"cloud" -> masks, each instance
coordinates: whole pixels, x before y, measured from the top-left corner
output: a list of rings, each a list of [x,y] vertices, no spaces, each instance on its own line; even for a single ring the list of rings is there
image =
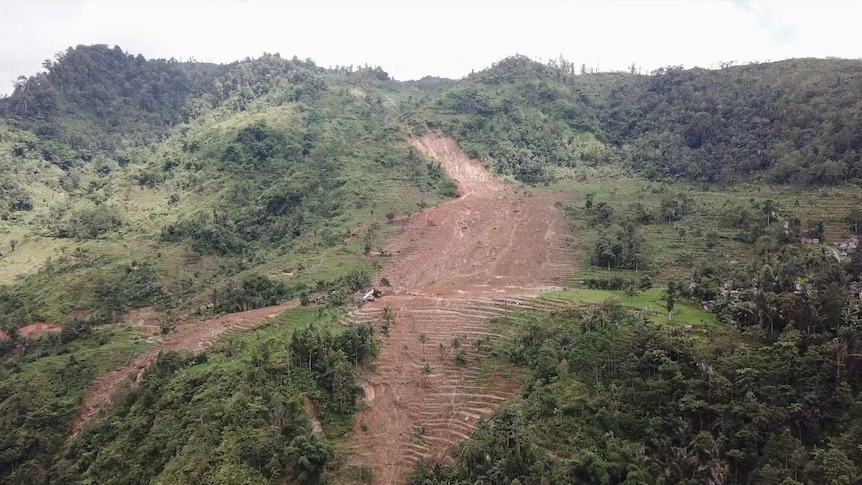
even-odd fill
[[[782,57],[831,57],[860,58],[862,54],[862,31],[857,27],[862,16],[862,3],[853,1],[822,1],[816,2],[794,1],[771,1],[735,2],[736,7],[756,19],[758,27],[765,32],[769,33],[773,40],[780,44]]]
[[[751,2],[747,0],[737,0],[732,3],[742,11],[752,15],[756,18],[759,28],[766,32],[776,41],[781,44],[786,44],[798,40],[798,33],[795,26],[785,23],[770,4],[765,2]]]
[[[322,66],[367,64],[380,65],[397,79],[412,79],[432,75],[460,78],[473,70],[479,70],[504,57],[518,53],[541,59],[562,57],[596,70],[622,70],[634,63],[645,71],[669,65],[713,67],[722,61],[748,62],[811,56],[860,57],[862,34],[857,24],[862,15],[862,2],[725,2],[617,1],[613,2],[511,1],[302,1],[280,2],[236,1],[122,1],[81,1],[2,2],[0,21],[0,93],[10,92],[16,76],[37,73],[43,60],[72,45],[99,43],[121,46],[126,51],[152,58],[194,58],[200,61],[228,62],[268,52],[313,59]]]
[[[757,19],[758,26],[772,37],[776,41],[781,44],[789,43],[798,39],[798,34],[795,26],[785,23],[772,7],[772,6],[766,3],[758,3],[752,4],[747,2],[748,11],[753,13]]]

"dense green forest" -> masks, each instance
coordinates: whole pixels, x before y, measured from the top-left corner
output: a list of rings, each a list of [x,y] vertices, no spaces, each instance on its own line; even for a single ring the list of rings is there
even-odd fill
[[[326,463],[334,457],[332,447],[311,424],[304,408],[304,401],[312,404],[326,427],[345,427],[355,409],[355,397],[359,389],[353,374],[354,367],[373,357],[377,345],[371,327],[359,326],[338,332],[310,325],[298,328],[285,339],[285,322],[260,331],[266,339],[233,338],[203,354],[192,357],[164,353],[145,373],[141,385],[117,397],[108,419],[86,429],[72,441],[58,462],[51,469],[47,479],[54,482],[109,483],[261,483],[291,477],[302,483],[316,483]],[[22,477],[36,470],[19,469]]]
[[[501,323],[514,339],[497,350],[501,357],[529,371],[520,395],[482,423],[470,439],[453,447],[454,464],[420,463],[414,471],[411,484],[612,483],[641,484],[674,483],[788,483],[852,484],[862,479],[862,416],[858,398],[862,383],[862,321],[858,311],[859,295],[847,297],[847,280],[858,280],[862,262],[859,252],[844,264],[814,252],[786,246],[778,257],[769,254],[730,274],[709,265],[696,269],[692,286],[669,284],[663,297],[671,310],[674,299],[712,293],[717,300],[719,328],[710,328],[703,336],[646,320],[643,312],[626,310],[619,298],[609,299],[591,308],[547,314],[518,315]],[[726,278],[735,284],[717,291],[713,284]],[[793,281],[807,281],[800,288]]]
[[[648,178],[719,182],[747,181],[752,175],[769,182],[832,185],[862,177],[860,153],[862,146],[862,61],[804,59],[726,68],[717,71],[671,67],[661,69],[649,76],[629,73],[577,74],[573,65],[561,59],[544,65],[523,57],[510,57],[440,93],[408,105],[408,112],[419,120],[417,126],[440,128],[458,138],[475,156],[493,165],[498,171],[528,182],[542,182],[553,178],[552,167],[619,163]]]
[[[408,136],[433,131],[445,132],[505,180],[570,193],[573,201],[563,205],[579,240],[580,273],[561,296],[577,303],[569,312],[520,312],[496,323],[506,336],[493,350],[499,363],[523,369],[523,389],[452,450],[450,462],[420,462],[410,480],[415,484],[614,483],[858,483],[862,478],[860,252],[834,255],[835,246],[799,244],[802,237],[835,244],[858,232],[862,214],[862,60],[802,59],[707,70],[669,67],[650,73],[588,73],[561,59],[542,64],[516,55],[458,81],[431,77],[400,83],[376,66],[318,67],[313,61],[268,54],[224,65],[147,58],[98,44],[69,48],[44,64],[45,72],[18,79],[13,95],[0,99],[0,424],[0,483],[318,483],[334,462],[334,443],[349,433],[359,391],[355,374],[367,369],[379,344],[374,326],[337,326],[349,293],[365,286],[390,256],[381,250],[396,218],[455,197],[455,188],[440,166],[406,144]],[[162,354],[137,382],[116,396],[105,418],[67,437],[68,426],[90,382],[149,348],[151,342],[122,325],[136,308],[152,311],[160,334],[170,334],[180,321],[272,305],[314,293],[328,295],[321,306],[292,309],[255,332],[229,334],[201,355]],[[54,322],[63,328],[36,338],[18,332],[32,322]],[[314,409],[324,430],[315,429],[308,408]]]
[[[92,150],[112,150],[125,141],[141,143],[151,141],[164,134],[181,118],[186,100],[207,90],[216,73],[225,71],[227,67],[203,63],[179,63],[175,61],[151,60],[128,54],[118,47],[110,48],[104,45],[71,47],[42,64],[47,71],[28,78],[20,76],[13,93],[4,104],[2,112],[5,118],[47,140],[58,141],[79,152],[79,156],[92,156]]]

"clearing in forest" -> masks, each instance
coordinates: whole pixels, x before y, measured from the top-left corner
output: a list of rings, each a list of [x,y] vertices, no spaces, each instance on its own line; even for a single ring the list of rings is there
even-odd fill
[[[470,159],[451,138],[431,134],[409,140],[412,145],[441,164],[457,186],[459,198],[413,215],[390,241],[385,251],[396,256],[395,261],[380,273],[392,283],[392,293],[349,314],[348,322],[366,322],[388,327],[389,337],[383,339],[374,374],[364,381],[365,405],[357,414],[354,437],[348,446],[350,469],[369,474],[376,485],[404,483],[404,474],[418,458],[441,458],[449,444],[466,438],[478,419],[518,389],[516,376],[490,373],[482,367],[496,334],[489,328],[489,319],[504,314],[514,306],[531,306],[530,298],[542,291],[560,286],[574,275],[576,256],[570,241],[559,194],[525,192],[494,178],[478,160]]]
[[[392,283],[394,292],[349,314],[345,319],[389,326],[389,338],[384,338],[374,374],[364,381],[365,405],[357,415],[354,437],[345,450],[350,452],[348,465],[370,472],[378,484],[402,484],[405,473],[418,458],[441,458],[449,444],[467,437],[479,418],[516,391],[518,384],[514,375],[494,375],[482,367],[496,334],[489,327],[489,320],[508,312],[514,306],[537,306],[531,299],[541,291],[558,288],[574,275],[576,256],[559,203],[565,198],[561,194],[531,193],[497,180],[476,160],[470,159],[451,138],[431,134],[409,140],[413,146],[440,163],[457,186],[459,198],[416,214],[402,222],[404,228],[388,242],[385,252],[396,255],[395,261],[380,273]],[[123,382],[135,382],[161,351],[202,352],[227,329],[256,327],[298,302],[227,315],[220,318],[181,327],[122,368],[101,376],[91,385],[69,430],[72,435],[106,409],[117,386]]]

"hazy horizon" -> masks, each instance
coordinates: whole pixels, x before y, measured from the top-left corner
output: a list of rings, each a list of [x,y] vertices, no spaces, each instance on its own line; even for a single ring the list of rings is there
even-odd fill
[[[669,65],[714,68],[725,62],[741,64],[807,57],[859,58],[862,54],[862,32],[856,24],[862,16],[862,2],[765,2],[731,1],[689,2],[529,2],[514,1],[302,2],[225,1],[221,2],[113,2],[82,0],[66,2],[0,2],[0,94],[10,94],[17,76],[30,76],[40,71],[43,61],[72,46],[95,44],[118,45],[127,52],[147,57],[225,63],[270,53],[313,59],[320,66],[377,64],[399,81],[434,76],[458,79],[513,54],[523,54],[540,61],[561,57],[595,71],[622,71],[634,64],[644,73]]]

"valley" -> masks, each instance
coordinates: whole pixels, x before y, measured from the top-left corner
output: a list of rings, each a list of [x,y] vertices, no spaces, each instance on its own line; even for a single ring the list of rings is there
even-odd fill
[[[862,212],[862,61],[849,59],[798,59],[705,69],[670,66],[650,72],[588,72],[561,58],[541,63],[517,54],[459,79],[395,80],[378,65],[321,67],[313,61],[270,54],[225,64],[145,58],[107,45],[78,46],[59,53],[0,100],[0,426],[0,483],[35,484],[182,483],[448,485],[555,483],[851,484],[862,481],[862,251],[858,250]],[[372,287],[383,295],[359,305]]]

